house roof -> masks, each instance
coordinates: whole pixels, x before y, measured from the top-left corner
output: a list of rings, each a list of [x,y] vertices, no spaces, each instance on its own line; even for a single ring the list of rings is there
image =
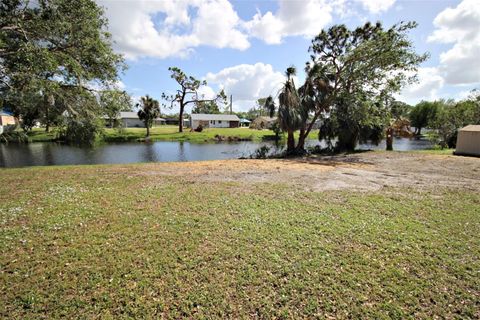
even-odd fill
[[[461,131],[478,132],[480,132],[480,125],[469,125],[463,128],[459,130]]]
[[[138,115],[137,112],[120,112],[120,118],[125,119],[125,118],[134,119],[138,119]]]
[[[250,123],[251,121],[247,119],[243,118],[239,120],[241,121],[239,122],[244,123]]]
[[[125,119],[137,119],[139,118],[137,112],[120,112],[120,117],[118,118]],[[159,120],[164,121],[165,119],[159,117],[154,120]]]
[[[199,120],[208,121],[212,120],[225,121],[240,121],[240,120],[237,115],[217,114],[191,114],[190,118],[192,119],[190,120]]]
[[[2,110],[0,110],[0,116],[12,116],[12,114],[6,111]]]

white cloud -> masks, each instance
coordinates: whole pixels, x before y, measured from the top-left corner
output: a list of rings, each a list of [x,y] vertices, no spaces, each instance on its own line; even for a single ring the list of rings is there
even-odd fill
[[[397,99],[405,102],[411,104],[415,104],[422,100],[434,100],[438,98],[438,91],[443,87],[444,83],[444,79],[439,73],[438,68],[426,67],[424,68],[419,68],[417,76],[418,78],[418,82],[407,86],[402,90],[400,94],[396,96]]]
[[[211,87],[207,85],[208,86],[201,86],[198,91],[197,90],[200,99],[213,99],[216,97],[216,93]]]
[[[210,85],[213,84],[224,89],[227,95],[233,94],[233,104],[236,111],[241,110],[245,111],[254,106],[257,99],[271,95],[275,96],[285,80],[284,76],[281,72],[275,71],[270,64],[258,63],[254,64],[243,64],[223,69],[217,73],[208,73],[205,78]]]
[[[282,39],[287,36],[302,36],[311,37],[319,33],[321,29],[332,21],[332,12],[333,10],[332,3],[325,0],[309,0],[301,1],[279,0],[279,9],[273,14],[270,10],[264,14],[257,12],[250,21],[245,22],[245,27],[252,36],[259,38],[270,44],[276,44],[281,43]]]
[[[112,34],[116,49],[125,54],[127,58],[135,58],[141,56],[148,56],[162,58],[174,56],[186,56],[196,47],[202,45],[208,45],[219,48],[233,48],[243,50],[249,47],[247,36],[238,29],[241,21],[229,1],[225,0],[210,0],[206,1],[198,0],[156,1],[149,0],[123,1],[96,0],[99,4],[105,7],[106,15],[109,20],[109,30]],[[189,13],[189,9],[197,9],[197,14],[193,17]],[[159,18],[158,13],[166,15],[163,20]]]
[[[448,8],[439,13],[433,22],[436,29],[428,39],[429,42],[452,43],[453,45],[449,50],[441,53],[440,58],[440,64],[439,68],[447,83],[456,85],[461,84],[471,84],[480,82],[480,65],[478,62],[480,55],[480,2],[477,0],[464,0],[456,8]]]
[[[145,57],[167,58],[172,57],[186,57],[197,47],[206,45],[218,48],[229,48],[244,50],[250,47],[249,38],[253,37],[261,39],[269,44],[280,44],[285,37],[292,36],[312,37],[333,21],[332,15],[337,15],[341,17],[352,15],[354,11],[353,2],[360,2],[369,11],[375,13],[385,11],[391,7],[396,0],[306,0],[300,1],[278,0],[278,9],[273,12],[269,11],[262,14],[259,10],[250,20],[242,21],[229,0],[126,0],[96,0],[98,4],[104,7],[106,15],[109,20],[109,30],[112,34],[116,49],[130,59]]]
[[[391,8],[394,4],[396,0],[356,0],[361,3],[363,7],[371,13],[374,14],[378,14],[382,12],[384,12]]]
[[[217,0],[213,1],[204,1],[198,8],[198,16],[194,23],[193,33],[202,44],[206,44],[220,48],[229,47],[242,50],[247,49],[250,45],[245,34],[238,30],[237,27],[240,23],[240,19],[230,3],[226,0]]]

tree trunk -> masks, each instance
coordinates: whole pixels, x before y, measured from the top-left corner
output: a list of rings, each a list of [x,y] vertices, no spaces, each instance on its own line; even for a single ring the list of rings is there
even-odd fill
[[[294,131],[292,130],[288,130],[287,137],[287,153],[290,154],[294,153],[295,149]]]
[[[389,151],[393,151],[393,128],[389,127],[386,131],[386,150]]]
[[[299,139],[297,145],[296,150],[300,152],[304,151],[305,148],[304,148],[306,136],[306,133],[304,129],[301,129],[300,132]]]
[[[150,129],[149,124],[146,124],[146,127],[147,133],[146,137],[150,137]]]
[[[336,144],[336,151],[341,152],[353,152],[357,146],[359,133],[357,131],[351,130],[343,129],[339,132],[338,139],[338,140]]]
[[[44,130],[48,133],[50,128],[49,109],[51,107],[53,108],[55,105],[55,99],[53,95],[51,93],[49,96],[48,94],[47,100],[45,106],[46,107],[45,111],[46,129]]]
[[[184,109],[183,100],[180,104],[179,121],[179,132],[182,133],[183,131],[183,117]]]
[[[45,132],[49,132],[49,127],[50,129],[49,122],[49,109],[48,102],[45,106],[45,123],[46,127],[45,128]]]
[[[298,140],[297,148],[296,146],[297,151],[303,152],[304,150],[305,141],[307,137],[311,131],[315,122],[318,118],[319,117],[319,113],[316,113],[313,118],[310,124],[309,125],[305,127],[306,123],[304,126],[300,131],[299,142]]]

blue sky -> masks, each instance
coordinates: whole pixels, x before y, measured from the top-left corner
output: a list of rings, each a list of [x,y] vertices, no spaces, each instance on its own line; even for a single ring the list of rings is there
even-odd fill
[[[121,78],[121,86],[134,97],[148,94],[160,100],[161,92],[172,92],[176,87],[167,70],[168,66],[178,66],[188,74],[207,80],[208,86],[201,90],[208,98],[223,87],[233,97],[235,110],[246,110],[255,105],[256,99],[276,92],[280,87],[286,67],[294,64],[299,71],[299,81],[303,80],[302,69],[309,56],[307,51],[312,37],[322,29],[342,22],[353,28],[367,21],[381,21],[386,27],[401,21],[417,21],[419,25],[410,35],[418,53],[429,52],[431,56],[421,67],[418,75],[420,82],[404,89],[398,98],[412,104],[424,99],[451,98],[462,99],[474,88],[480,88],[480,64],[476,62],[480,52],[480,0],[446,1],[357,0],[249,1],[206,0],[157,1],[129,0],[98,0],[99,5],[104,6],[117,51],[125,55],[129,68]]]

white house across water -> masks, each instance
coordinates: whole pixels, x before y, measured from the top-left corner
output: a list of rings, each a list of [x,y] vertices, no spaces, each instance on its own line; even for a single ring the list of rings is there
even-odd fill
[[[144,128],[144,123],[143,121],[139,119],[137,112],[120,112],[118,117],[117,120],[120,125],[125,128],[136,127]],[[155,126],[160,125],[164,125],[166,124],[165,119],[161,118],[156,118],[154,121],[153,125]],[[106,119],[106,126],[110,125],[109,120],[108,122],[108,117],[105,116],[104,119]]]
[[[237,115],[215,114],[191,114],[190,119],[190,125],[192,129],[196,129],[200,125],[204,128],[235,128],[239,127],[240,120]]]

